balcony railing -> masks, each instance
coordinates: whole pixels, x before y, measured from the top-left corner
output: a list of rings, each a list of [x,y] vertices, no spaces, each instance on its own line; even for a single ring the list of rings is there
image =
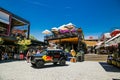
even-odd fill
[[[49,40],[62,38],[77,37],[77,32],[73,32],[75,33],[67,33],[55,35],[50,35],[44,36],[44,40]]]

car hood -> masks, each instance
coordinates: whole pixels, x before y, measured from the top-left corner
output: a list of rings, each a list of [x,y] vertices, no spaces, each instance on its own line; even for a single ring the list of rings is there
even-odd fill
[[[43,54],[35,54],[32,56],[43,56]]]

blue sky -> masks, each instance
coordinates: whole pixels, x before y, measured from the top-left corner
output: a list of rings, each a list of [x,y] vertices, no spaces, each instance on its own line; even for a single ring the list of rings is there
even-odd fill
[[[0,0],[0,7],[2,7],[17,15],[26,19],[26,20],[30,21],[31,25],[31,29],[30,33],[40,40],[44,40],[43,39],[44,34],[41,33],[46,29],[50,29],[53,27],[58,27],[64,24],[72,23],[78,27],[81,27],[83,30],[85,36],[97,36],[99,37],[102,33],[107,32],[109,32],[116,28],[120,28],[120,1],[118,0]]]

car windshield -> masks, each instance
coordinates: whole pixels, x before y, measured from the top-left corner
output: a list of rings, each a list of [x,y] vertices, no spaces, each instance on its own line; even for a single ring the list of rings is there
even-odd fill
[[[42,55],[46,55],[47,53],[46,49],[45,51],[44,49],[41,53]]]

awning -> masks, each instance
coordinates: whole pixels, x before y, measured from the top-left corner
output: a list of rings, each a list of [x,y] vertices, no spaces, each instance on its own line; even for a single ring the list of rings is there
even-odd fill
[[[118,34],[105,42],[105,44],[106,44],[110,46],[110,45],[114,45],[120,43],[120,33]]]

